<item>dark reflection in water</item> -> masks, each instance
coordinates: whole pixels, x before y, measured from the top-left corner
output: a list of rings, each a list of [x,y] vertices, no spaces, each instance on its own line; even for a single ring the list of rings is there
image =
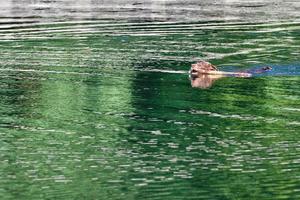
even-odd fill
[[[226,199],[299,199],[299,126],[300,96],[299,59],[299,3],[294,1],[127,1],[23,1],[1,1],[0,38],[0,195],[1,199]],[[241,71],[271,65],[275,70],[265,76],[256,76],[249,78],[226,77],[207,80],[203,86],[212,85],[206,90],[192,88],[188,75],[184,72],[198,59],[208,60],[226,71]]]

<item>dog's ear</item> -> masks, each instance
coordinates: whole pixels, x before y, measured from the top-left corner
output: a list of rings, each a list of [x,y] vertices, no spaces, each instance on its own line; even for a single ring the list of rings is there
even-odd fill
[[[216,66],[209,63],[211,68],[214,70],[218,70],[218,68]]]

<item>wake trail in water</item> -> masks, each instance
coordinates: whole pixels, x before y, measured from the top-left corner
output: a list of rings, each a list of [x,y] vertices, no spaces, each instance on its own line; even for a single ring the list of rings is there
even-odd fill
[[[271,66],[272,69],[264,71],[262,71],[262,67],[254,67],[249,69],[243,70],[238,69],[235,67],[222,67],[220,71],[217,72],[222,72],[222,74],[230,76],[230,75],[234,75],[234,73],[247,73],[251,74],[252,77],[265,76],[299,76],[300,74],[300,66],[295,65],[291,65],[287,66],[281,65],[282,66],[276,65],[278,66]],[[172,74],[189,74],[189,71],[181,70],[171,70],[151,69],[144,69],[138,71],[149,72],[169,73]]]
[[[263,71],[263,68],[261,67],[256,67],[246,70],[245,70],[241,72],[246,72],[252,74],[252,76],[256,77],[265,76],[299,76],[300,74],[300,66],[293,65],[283,66],[285,65],[278,66],[280,65],[273,65],[270,70]]]
[[[155,72],[164,73],[179,74],[186,74],[190,73],[188,71],[180,70],[167,70],[153,69],[143,69],[145,70],[141,70],[139,71],[150,72]]]
[[[267,71],[263,73],[253,73],[254,76],[299,76],[300,74],[300,66],[292,65],[288,65],[290,66],[272,66],[272,69]],[[258,69],[252,69],[254,70],[249,70],[249,72],[254,71]]]
[[[246,70],[240,71],[238,69],[231,67],[223,67],[220,71],[224,72],[224,75],[230,75],[231,73],[242,72],[250,73],[253,77],[268,76],[299,76],[300,74],[300,66],[296,66],[293,65],[289,66],[272,66],[272,69],[264,72],[259,72],[261,69],[261,67],[257,67]],[[103,73],[80,72],[68,71],[43,70],[28,69],[12,68],[0,68],[0,72],[18,72],[37,73],[56,74],[60,74],[81,75],[103,75]],[[189,74],[189,71],[185,70],[174,70],[152,69],[144,69],[136,70],[136,69],[132,71],[149,72],[165,73],[174,74]]]
[[[58,74],[62,74],[79,75],[99,75],[101,74],[95,73],[83,72],[65,71],[46,70],[25,69],[13,68],[0,68],[0,72],[19,72],[36,73],[41,73]],[[168,73],[177,74],[188,74],[188,71],[184,71],[168,70],[151,69],[147,69],[145,70],[133,70],[135,71],[152,72]]]

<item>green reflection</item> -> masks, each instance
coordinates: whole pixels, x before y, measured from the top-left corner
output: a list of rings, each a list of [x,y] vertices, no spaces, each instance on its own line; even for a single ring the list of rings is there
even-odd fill
[[[82,29],[86,25],[94,25],[92,29],[81,31],[74,28],[72,24],[52,24],[37,26],[41,31],[18,32],[11,41],[1,40],[1,89],[0,93],[1,121],[1,164],[1,199],[177,199],[299,199],[299,160],[298,130],[299,126],[299,76],[273,76],[249,78],[225,78],[217,80],[211,88],[202,90],[192,88],[187,75],[146,71],[145,69],[187,70],[191,62],[199,58],[210,60],[221,66],[237,66],[239,70],[255,66],[275,63],[279,65],[294,64],[297,68],[297,59],[299,39],[299,24],[275,24],[271,26],[261,24],[213,25],[205,27],[203,23],[180,24],[143,24],[139,27],[131,24],[105,27],[92,23],[81,23]],[[62,28],[52,33],[48,28]]]

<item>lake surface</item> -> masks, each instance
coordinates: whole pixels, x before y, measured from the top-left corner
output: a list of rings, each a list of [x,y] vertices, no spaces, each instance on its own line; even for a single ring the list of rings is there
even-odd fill
[[[229,199],[300,199],[300,47],[300,2],[291,0],[248,1],[226,0],[222,1],[196,0],[101,1],[75,0],[62,1],[1,0],[0,25],[0,193],[1,199],[154,199]],[[219,78],[205,77],[192,85],[187,72],[191,64],[201,59],[209,61],[224,69],[241,71],[271,65],[277,73],[249,78]]]

